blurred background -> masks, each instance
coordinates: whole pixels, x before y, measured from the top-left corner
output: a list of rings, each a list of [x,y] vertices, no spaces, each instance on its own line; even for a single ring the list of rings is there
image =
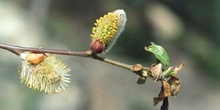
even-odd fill
[[[125,9],[127,16],[127,23],[124,31],[111,51],[101,56],[131,64],[141,63],[145,66],[149,66],[156,61],[152,54],[145,51],[143,46],[149,46],[151,41],[161,45],[167,50],[171,60],[172,65],[177,66],[184,61],[187,65],[179,74],[181,81],[181,90],[176,98],[170,97],[170,110],[178,109],[179,110],[212,110],[220,108],[220,97],[219,93],[220,77],[220,53],[219,49],[220,45],[220,0],[124,0],[0,0],[0,42],[9,44],[32,47],[39,47],[51,49],[61,49],[77,51],[85,50],[89,48],[91,42],[90,33],[96,19],[111,11],[118,9]],[[71,74],[71,82],[68,87],[63,93],[54,95],[47,95],[31,89],[20,83],[18,69],[21,64],[21,59],[15,55],[5,50],[0,50],[0,110],[104,110],[159,110],[161,103],[154,107],[152,100],[160,91],[160,83],[153,83],[151,79],[147,80],[146,84],[137,86],[136,81],[137,77],[129,71],[123,69],[118,67],[94,60],[85,58],[57,55],[57,57],[63,61],[72,69]]]

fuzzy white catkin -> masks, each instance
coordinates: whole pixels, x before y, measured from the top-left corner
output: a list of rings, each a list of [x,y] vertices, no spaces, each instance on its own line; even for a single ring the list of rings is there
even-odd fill
[[[41,92],[53,94],[57,94],[62,92],[62,91],[66,89],[67,85],[67,83],[70,83],[70,77],[69,79],[70,74],[67,73],[71,70],[63,63],[54,56],[49,54],[47,54],[47,57],[37,64],[33,65],[32,63],[27,60],[27,55],[31,54],[28,52],[23,52],[25,53],[21,53],[20,56],[22,60],[22,67],[20,71],[20,78],[22,83],[26,84],[29,88],[40,91]]]
[[[122,9],[117,9],[119,10],[115,10],[113,13],[117,15],[119,21],[118,24],[118,30],[114,37],[113,38],[112,42],[110,44],[106,50],[107,53],[113,46],[116,42],[118,38],[122,32],[124,30],[127,19],[125,11]]]

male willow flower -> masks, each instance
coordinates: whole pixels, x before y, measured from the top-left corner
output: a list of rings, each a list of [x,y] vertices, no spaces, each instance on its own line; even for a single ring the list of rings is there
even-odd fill
[[[48,93],[59,93],[63,91],[67,86],[67,83],[70,83],[70,79],[69,77],[70,75],[68,73],[70,70],[67,66],[55,57],[53,55],[40,53],[36,53],[24,52],[25,53],[21,53],[20,56],[22,59],[22,69],[20,73],[20,78],[22,83],[25,83],[28,87],[41,92]]]
[[[126,14],[124,10],[120,9],[110,12],[102,17],[96,20],[95,26],[92,28],[92,32],[91,37],[92,37],[91,50],[96,53],[101,53],[104,51],[108,51],[112,47],[119,36],[124,29],[126,21],[127,21]]]

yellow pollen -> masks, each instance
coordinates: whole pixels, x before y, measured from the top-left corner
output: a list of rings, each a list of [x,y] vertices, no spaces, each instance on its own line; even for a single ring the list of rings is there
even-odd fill
[[[91,35],[92,39],[97,39],[103,43],[106,45],[104,46],[108,46],[111,42],[113,38],[117,32],[118,30],[118,26],[119,22],[118,15],[114,13],[110,12],[108,14],[103,16],[96,20],[95,27],[92,28],[92,33]]]

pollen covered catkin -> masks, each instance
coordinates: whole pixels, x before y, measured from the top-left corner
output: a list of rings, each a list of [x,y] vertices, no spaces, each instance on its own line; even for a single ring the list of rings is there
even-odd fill
[[[111,49],[111,48],[115,43],[115,42],[121,33],[123,31],[127,20],[125,11],[121,9],[119,9],[112,12],[110,12],[102,17],[96,20],[95,26],[92,28],[92,32],[91,37],[92,37],[91,50],[96,53],[102,53],[103,51],[107,51],[106,52]]]
[[[59,93],[63,91],[67,87],[67,83],[70,83],[70,79],[69,77],[70,75],[68,73],[70,70],[64,63],[59,60],[54,56],[50,54],[48,54],[43,57],[41,55],[27,52],[23,53],[22,52],[20,56],[22,59],[22,67],[20,72],[20,76],[21,82],[26,84],[28,87],[41,92],[48,93]],[[37,61],[39,60],[41,60],[41,61]],[[34,60],[34,64],[33,62]]]

